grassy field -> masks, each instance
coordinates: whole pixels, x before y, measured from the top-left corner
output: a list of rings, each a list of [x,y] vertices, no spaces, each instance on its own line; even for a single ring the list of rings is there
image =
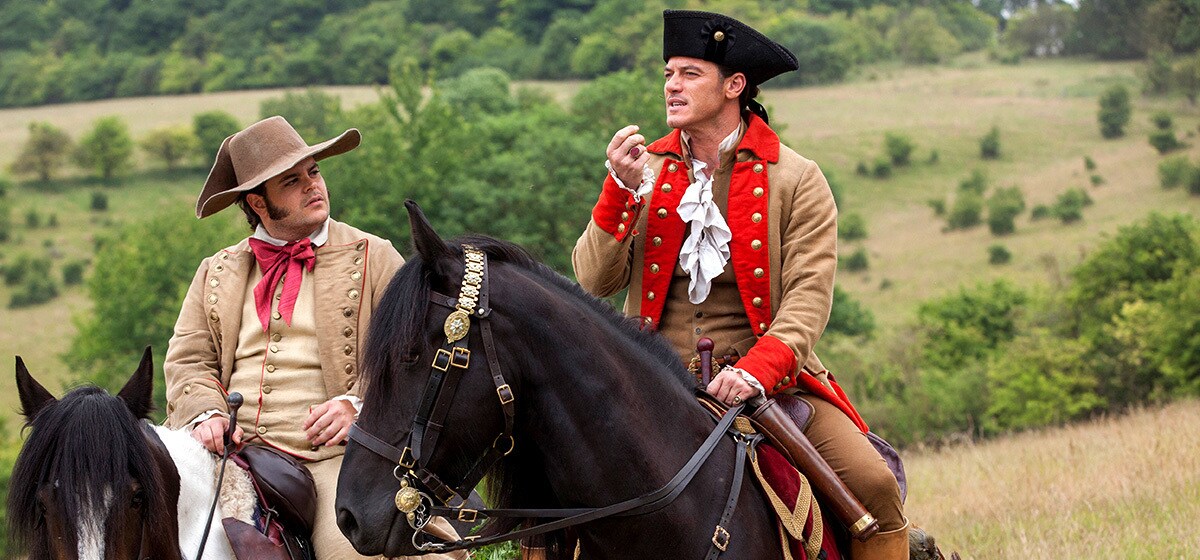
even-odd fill
[[[1133,120],[1124,139],[1102,140],[1096,123],[1097,95],[1112,83],[1124,83],[1137,91],[1136,64],[1075,61],[1028,61],[1016,66],[1001,66],[968,56],[947,67],[872,67],[843,85],[768,91],[763,96],[786,142],[836,175],[845,188],[841,211],[863,213],[871,235],[864,241],[843,243],[843,255],[861,245],[870,253],[870,268],[865,272],[839,274],[839,283],[874,312],[885,335],[910,321],[918,302],[976,282],[1005,277],[1023,286],[1056,288],[1065,272],[1105,235],[1154,211],[1200,213],[1200,197],[1157,187],[1156,167],[1161,158],[1147,143],[1151,114],[1162,109],[1171,113],[1194,161],[1200,158],[1200,143],[1195,138],[1200,112],[1181,99],[1147,99],[1135,95]],[[83,179],[66,179],[51,193],[20,185],[10,195],[18,225],[32,208],[44,219],[54,213],[59,227],[28,230],[19,226],[16,241],[0,246],[0,255],[10,256],[21,251],[57,254],[55,275],[62,262],[90,256],[95,236],[113,225],[167,209],[191,207],[206,169],[171,174],[145,170],[118,188],[103,187]],[[261,101],[282,95],[283,89],[106,101],[0,111],[0,142],[19,147],[30,121],[47,120],[79,137],[97,116],[118,115],[127,121],[135,137],[160,126],[189,123],[194,113],[222,108],[248,123],[257,117]],[[994,186],[1020,186],[1030,206],[1048,203],[1067,188],[1086,188],[1095,201],[1079,223],[1067,226],[1050,219],[1031,223],[1026,212],[1013,235],[995,239],[985,228],[943,233],[944,221],[934,216],[926,200],[951,197],[959,181],[976,168],[984,170]],[[70,377],[56,357],[67,348],[75,330],[72,319],[90,308],[82,287],[73,287],[49,304],[30,309],[0,311],[0,355],[22,354],[33,369],[52,379]],[[889,130],[909,135],[918,146],[911,167],[898,168],[888,180],[856,176],[855,165],[883,155],[883,134]],[[1002,157],[996,161],[980,160],[978,141],[994,124],[1001,130]],[[378,98],[374,87],[329,88],[349,107]],[[16,409],[11,376],[0,374],[0,415]],[[987,247],[1002,242],[1014,255],[1006,266],[987,265]],[[577,82],[538,84],[559,99],[566,99],[580,86]],[[92,191],[102,191],[110,197],[110,210],[102,214],[88,210]],[[1084,156],[1092,157],[1105,184],[1093,188],[1082,164]],[[7,164],[15,150],[0,151],[0,165]],[[0,304],[7,304],[10,291],[0,286]],[[939,162],[928,163],[930,150],[937,150]]]
[[[984,443],[935,451],[909,451],[904,455],[910,486],[906,509],[910,519],[934,533],[944,553],[957,549],[964,558],[1051,560],[1097,558],[1150,559],[1188,559],[1200,557],[1200,536],[1190,521],[1200,514],[1200,429],[1200,402],[1188,401],[1084,424],[1012,436]]]

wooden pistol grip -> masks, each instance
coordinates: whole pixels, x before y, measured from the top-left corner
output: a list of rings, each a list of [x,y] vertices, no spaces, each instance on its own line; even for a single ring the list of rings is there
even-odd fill
[[[856,539],[864,541],[879,531],[878,522],[850,491],[795,423],[777,407],[775,401],[769,399],[765,404],[758,407],[752,417],[765,431],[769,439],[783,452],[790,456],[800,472],[807,478],[821,498]]]

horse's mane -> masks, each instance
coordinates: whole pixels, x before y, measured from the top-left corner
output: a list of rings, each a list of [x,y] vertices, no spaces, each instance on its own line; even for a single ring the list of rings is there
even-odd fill
[[[666,339],[656,332],[640,329],[637,322],[622,315],[607,302],[588,293],[577,284],[534,259],[528,252],[516,244],[481,235],[468,235],[451,240],[449,244],[461,261],[463,245],[471,245],[485,252],[490,262],[500,262],[518,267],[543,286],[555,289],[608,327],[605,335],[642,348],[659,367],[649,370],[663,377],[658,382],[665,384],[677,383],[691,390],[696,380],[684,369],[678,354]],[[419,345],[425,334],[431,279],[440,263],[428,263],[418,254],[409,259],[393,278],[373,315],[364,354],[363,373],[368,384],[372,386],[400,366]],[[537,476],[544,471],[541,456],[519,440],[514,450],[486,478],[492,508],[559,507],[551,489]],[[562,530],[535,539],[539,545],[545,545],[550,558],[569,557],[575,549]],[[528,521],[506,518],[490,520],[483,534],[490,535],[508,532]]]
[[[14,467],[9,484],[8,509],[9,534],[20,550],[34,543],[26,542],[39,530],[44,530],[43,513],[37,494],[40,487],[50,483],[58,490],[52,493],[59,512],[73,529],[75,520],[93,504],[102,505],[107,489],[116,505],[130,499],[128,491],[133,480],[138,480],[145,497],[143,515],[149,520],[168,518],[164,482],[145,438],[145,424],[133,415],[122,400],[95,386],[85,386],[72,391],[58,401],[49,403],[28,423],[29,435]]]

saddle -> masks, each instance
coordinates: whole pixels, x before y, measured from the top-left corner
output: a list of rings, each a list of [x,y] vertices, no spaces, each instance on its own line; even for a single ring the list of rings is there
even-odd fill
[[[230,455],[230,459],[249,474],[259,502],[258,514],[254,526],[231,517],[221,520],[238,560],[316,560],[310,540],[316,515],[316,493],[315,484],[309,471],[294,458],[278,450],[265,446],[247,445]]]

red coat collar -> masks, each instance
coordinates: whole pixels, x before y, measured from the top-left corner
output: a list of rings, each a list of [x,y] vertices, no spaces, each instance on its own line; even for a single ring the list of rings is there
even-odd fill
[[[759,117],[751,112],[747,130],[738,146],[738,151],[749,150],[758,158],[771,163],[777,163],[779,156],[779,139],[776,133]],[[659,154],[672,154],[682,157],[683,152],[680,129],[674,129],[670,134],[657,140],[648,146],[647,150],[652,153]]]

